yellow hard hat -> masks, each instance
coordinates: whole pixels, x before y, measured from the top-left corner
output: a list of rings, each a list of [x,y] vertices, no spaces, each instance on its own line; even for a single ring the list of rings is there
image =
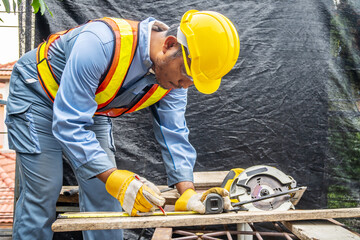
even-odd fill
[[[195,87],[201,92],[206,94],[210,94],[216,91],[220,87],[221,78],[225,75],[232,69],[236,62],[239,54],[240,46],[239,37],[235,27],[229,19],[223,15],[219,13],[211,11],[204,11],[190,10],[185,13],[182,18],[180,24],[177,34],[178,41],[181,45],[187,74],[193,79]]]

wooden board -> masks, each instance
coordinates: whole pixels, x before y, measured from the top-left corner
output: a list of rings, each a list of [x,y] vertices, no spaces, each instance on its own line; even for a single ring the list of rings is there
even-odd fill
[[[156,228],[153,234],[152,239],[153,240],[171,240],[172,236],[172,228]]]
[[[317,219],[340,218],[351,218],[360,217],[360,208],[344,208],[340,209],[305,210],[275,211],[269,211],[228,213],[209,215],[184,215],[160,216],[138,217],[99,218],[57,219],[52,226],[52,230],[55,232],[74,231],[89,230],[112,229],[122,229],[145,228],[167,227],[190,226],[208,225],[231,224],[254,222],[285,221]]]
[[[229,171],[211,171],[207,172],[194,172],[193,177],[194,175],[194,185],[197,190],[197,188],[201,189],[215,187],[220,187],[224,179]]]
[[[80,208],[77,206],[56,206],[56,212],[80,212]]]
[[[194,172],[194,184],[196,189],[201,191],[213,187],[217,187],[221,186],[222,182],[226,175],[227,175],[228,171],[213,171],[209,172]],[[74,194],[70,196],[65,196],[64,192],[76,189],[78,189],[78,186],[63,186],[59,197],[58,202],[63,203],[78,203],[79,199],[78,193]],[[166,204],[170,204],[170,205],[174,204],[178,197],[176,189],[170,191],[162,193],[162,195],[166,200]],[[161,190],[162,189],[168,188],[168,186],[160,185],[157,187]]]
[[[57,202],[66,203],[78,203],[79,201],[79,197],[78,193],[76,193],[70,196],[66,196],[64,193],[64,192],[73,190],[78,189],[78,186],[63,186],[62,188],[58,199]]]
[[[292,233],[302,240],[337,240],[341,239],[352,240],[360,240],[360,236],[340,226],[328,221],[324,220],[314,220],[310,221],[292,221],[283,223]]]

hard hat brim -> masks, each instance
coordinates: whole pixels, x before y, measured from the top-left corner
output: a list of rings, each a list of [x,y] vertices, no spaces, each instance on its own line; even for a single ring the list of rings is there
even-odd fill
[[[198,91],[204,94],[211,94],[218,90],[219,87],[221,82],[221,78],[219,79],[208,81],[210,80],[201,81],[201,77],[199,76],[197,77],[193,76],[193,81],[195,86]]]

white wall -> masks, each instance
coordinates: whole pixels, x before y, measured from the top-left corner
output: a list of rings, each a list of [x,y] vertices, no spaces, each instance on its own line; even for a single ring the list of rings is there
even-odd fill
[[[18,33],[19,35],[18,25],[19,27],[18,20],[18,13],[6,13],[3,4],[1,4],[0,9],[0,17],[3,22],[0,21],[0,64],[4,64],[15,61],[19,58],[19,40]],[[4,87],[0,88],[0,93],[3,97],[3,100],[7,100],[8,95],[9,91],[9,83],[6,83]],[[8,140],[6,134],[0,134],[0,137],[3,138],[3,150],[8,150]],[[4,131],[6,132],[7,130],[4,122],[0,122],[4,125]],[[6,112],[6,106],[5,109]]]
[[[19,35],[18,26],[18,15],[13,13],[6,13],[3,4],[1,4],[0,9],[0,17],[3,21],[2,23],[0,20],[0,64],[3,64],[17,60],[19,57],[19,40],[18,33]]]

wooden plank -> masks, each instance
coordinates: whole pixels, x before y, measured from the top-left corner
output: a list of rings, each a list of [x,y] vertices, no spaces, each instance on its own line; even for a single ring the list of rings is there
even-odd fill
[[[188,226],[211,225],[232,224],[254,222],[285,221],[316,219],[341,218],[351,218],[360,217],[360,208],[342,208],[338,209],[305,210],[274,211],[242,212],[234,213],[236,212],[209,215],[183,215],[161,216],[135,217],[101,218],[64,219],[58,219],[53,223],[52,228],[53,232],[74,231],[89,230],[112,229],[122,229],[145,228],[168,227]]]
[[[179,196],[178,191],[175,189],[173,190],[161,193],[161,196],[165,198],[166,202],[165,200],[165,205],[174,205]],[[168,186],[158,186],[158,187],[160,190],[168,188]]]
[[[283,224],[295,235],[302,240],[337,240],[341,239],[352,240],[360,240],[360,236],[340,226],[328,221],[324,220],[308,220],[304,221],[298,221],[284,222]]]
[[[228,171],[210,171],[208,172],[194,172],[194,183],[195,189],[199,192],[206,190],[212,187],[220,187],[224,179],[228,173]],[[178,193],[176,189],[170,191],[162,193],[161,196],[162,196],[166,199],[166,203],[164,204],[170,205],[174,205],[179,196],[178,197]],[[168,186],[159,185],[158,187],[160,190],[163,189],[168,188]]]
[[[61,190],[60,194],[64,194],[65,191],[68,191],[78,189],[78,186],[63,186]]]
[[[172,239],[172,235],[173,229],[171,228],[156,228],[153,235],[152,240],[168,240]],[[174,211],[174,205],[167,205],[163,207],[166,212]]]
[[[209,172],[194,172],[194,184],[196,189],[201,191],[212,187],[216,187],[221,186],[222,182],[226,175],[227,175],[228,171],[213,171]],[[65,196],[64,192],[72,190],[78,189],[78,186],[63,186],[58,199],[58,202],[67,203],[78,203],[79,199],[78,192],[70,196]],[[174,204],[178,197],[176,189],[170,191],[162,193],[162,195],[166,200],[166,204]],[[158,185],[159,190],[163,189],[168,188],[168,186],[162,185]]]
[[[75,195],[67,196],[63,195],[59,195],[59,197],[57,201],[57,202],[64,203],[78,203],[79,201],[79,195],[77,194],[73,194]]]
[[[56,212],[79,212],[80,210],[78,206],[56,206]]]
[[[78,203],[79,201],[79,197],[78,193],[76,193],[70,196],[65,196],[63,193],[67,190],[79,188],[76,186],[63,186],[63,188],[61,192],[57,201],[57,202],[62,203]],[[168,191],[161,194],[166,200],[165,204],[169,205],[173,205],[178,198],[177,191],[175,188],[174,190]],[[157,187],[161,190],[162,189],[168,188],[168,186],[159,186]]]
[[[152,239],[153,240],[171,240],[172,238],[172,228],[156,228],[153,234]]]
[[[194,185],[197,190],[197,188],[201,189],[215,187],[220,187],[225,177],[229,171],[211,171],[207,172],[194,172],[193,177],[194,175]]]
[[[78,193],[76,193],[70,196],[66,196],[64,193],[64,192],[69,191],[73,191],[78,189],[78,186],[63,186],[62,188],[58,199],[57,202],[66,203],[78,203],[79,201],[79,197]]]

